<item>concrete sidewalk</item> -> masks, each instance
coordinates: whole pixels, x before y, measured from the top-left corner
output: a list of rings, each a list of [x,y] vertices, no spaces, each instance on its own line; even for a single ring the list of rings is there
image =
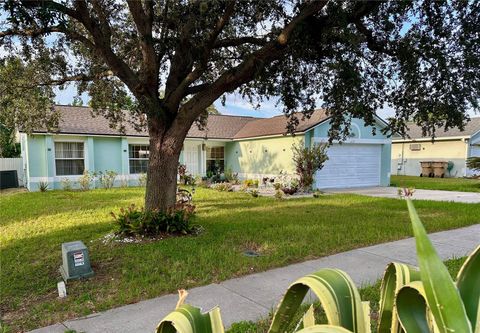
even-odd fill
[[[433,190],[415,189],[412,198],[415,200],[421,200],[444,201],[466,203],[480,203],[480,193],[474,192],[445,191],[443,190]],[[334,189],[325,190],[328,193],[350,193],[363,195],[376,197],[395,198],[399,198],[398,192],[399,188],[397,187],[368,187],[364,188]]]
[[[359,287],[374,282],[382,276],[385,267],[389,262],[396,261],[416,265],[416,252],[413,238],[366,247],[318,259],[296,264],[226,281],[219,284],[213,284],[189,290],[188,303],[200,307],[204,310],[208,310],[216,305],[220,305],[223,321],[227,327],[235,322],[245,320],[256,320],[266,316],[278,303],[286,289],[293,281],[302,276],[316,271],[322,268],[333,267],[346,271]],[[63,333],[67,330],[90,333],[111,332],[128,332],[133,333],[153,332],[159,321],[175,307],[177,300],[177,294],[171,294],[125,306],[32,331],[36,333]],[[480,242],[480,223],[469,227],[430,234],[430,237],[442,259],[464,256],[473,251]]]

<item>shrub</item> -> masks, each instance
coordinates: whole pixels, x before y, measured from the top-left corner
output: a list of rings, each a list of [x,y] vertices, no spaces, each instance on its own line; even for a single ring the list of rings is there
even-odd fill
[[[232,184],[228,183],[224,182],[226,183],[220,183],[214,184],[210,187],[218,191],[225,192],[231,192],[233,191],[233,187]]]
[[[117,176],[117,173],[114,171],[110,170],[106,170],[105,172],[100,171],[99,173],[98,171],[98,178],[101,186],[106,189],[111,189],[114,185],[115,180]]]
[[[468,168],[476,171],[480,171],[480,157],[470,157],[468,158],[467,159],[467,166]]]
[[[318,198],[322,196],[323,192],[319,190],[317,190],[313,193],[313,197],[316,198]]]
[[[40,181],[38,184],[39,191],[42,192],[46,192],[49,188],[49,183],[45,181]]]
[[[146,173],[142,173],[139,175],[138,182],[139,186],[141,187],[145,187],[147,182],[147,175]]]
[[[90,189],[91,182],[94,181],[95,175],[94,177],[94,173],[84,170],[83,174],[82,175],[79,179],[79,181],[80,189],[86,191]]]
[[[455,284],[447,269],[436,252],[410,200],[406,199],[408,207],[416,243],[419,269],[403,263],[390,263],[386,268],[380,289],[380,302],[378,312],[378,332],[428,332],[447,333],[458,332],[467,333],[478,332],[480,328],[478,318],[480,303],[480,291],[477,286],[480,276],[480,246],[469,256],[459,271]],[[338,269],[326,268],[301,278],[291,284],[284,295],[273,316],[268,333],[293,332],[351,332],[364,333],[371,332],[370,321],[370,308],[368,302],[362,302],[359,292],[348,274]],[[209,313],[202,314],[199,309],[185,304],[186,292],[181,295],[175,311],[163,319],[157,327],[157,332],[175,332],[175,327],[182,327],[185,332],[201,332],[195,328],[206,322],[211,323],[202,333],[223,332],[220,311],[217,307]],[[302,302],[308,292],[313,292],[318,299],[322,309],[326,316],[322,316],[327,325],[316,323],[317,318],[313,304],[297,322],[297,312],[303,308]],[[242,329],[250,330],[250,325],[243,325]]]
[[[190,234],[196,231],[196,227],[190,223],[195,212],[195,205],[188,203],[177,204],[178,203],[166,212],[151,211],[147,211],[132,204],[125,209],[121,207],[120,213],[116,214],[112,212],[111,214],[117,226],[116,234],[124,236],[144,236],[153,237],[163,233],[176,234]]]
[[[71,180],[67,178],[63,178],[61,181],[61,186],[64,191],[70,191],[74,188],[73,187]]]
[[[284,197],[284,192],[281,190],[276,190],[274,197],[279,200],[282,200]]]
[[[281,183],[277,182],[276,181],[273,185],[274,189],[277,191],[281,189],[282,185]]]
[[[246,179],[243,181],[243,185],[246,187],[253,187],[258,188],[259,182],[259,180],[257,179],[253,180],[255,179]]]
[[[295,165],[296,173],[299,177],[299,186],[305,191],[311,190],[314,180],[314,176],[317,171],[322,169],[324,164],[328,159],[326,152],[327,146],[326,144],[315,144],[311,147],[305,147],[303,139],[296,144],[293,144],[292,148],[293,154],[293,160]]]
[[[250,194],[253,196],[251,197],[257,198],[259,195],[259,191],[256,189],[252,189],[250,192]]]
[[[224,174],[225,178],[226,181],[231,183],[235,185],[238,185],[239,183],[238,173],[234,173],[231,168],[228,168],[225,172]]]

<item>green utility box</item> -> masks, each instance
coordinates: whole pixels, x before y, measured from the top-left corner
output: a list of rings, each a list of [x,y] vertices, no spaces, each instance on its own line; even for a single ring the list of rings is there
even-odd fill
[[[88,250],[82,241],[73,241],[75,242],[62,243],[62,259],[63,263],[60,268],[60,272],[62,276],[65,281],[82,278],[87,278],[92,276],[95,274],[91,268]]]

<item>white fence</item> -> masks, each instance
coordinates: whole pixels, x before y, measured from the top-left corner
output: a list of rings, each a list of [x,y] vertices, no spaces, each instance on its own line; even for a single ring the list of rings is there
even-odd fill
[[[17,170],[18,178],[20,186],[23,186],[24,173],[23,168],[23,159],[21,158],[0,158],[0,171],[13,170]]]

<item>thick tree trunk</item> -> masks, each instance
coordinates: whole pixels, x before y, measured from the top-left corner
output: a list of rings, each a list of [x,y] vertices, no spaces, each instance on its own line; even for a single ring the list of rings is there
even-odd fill
[[[149,125],[150,145],[150,153],[147,177],[147,182],[145,198],[145,206],[146,210],[155,210],[164,211],[175,204],[176,198],[177,173],[179,157],[186,134],[182,131],[175,131],[171,129],[166,131],[159,130],[155,123]]]

